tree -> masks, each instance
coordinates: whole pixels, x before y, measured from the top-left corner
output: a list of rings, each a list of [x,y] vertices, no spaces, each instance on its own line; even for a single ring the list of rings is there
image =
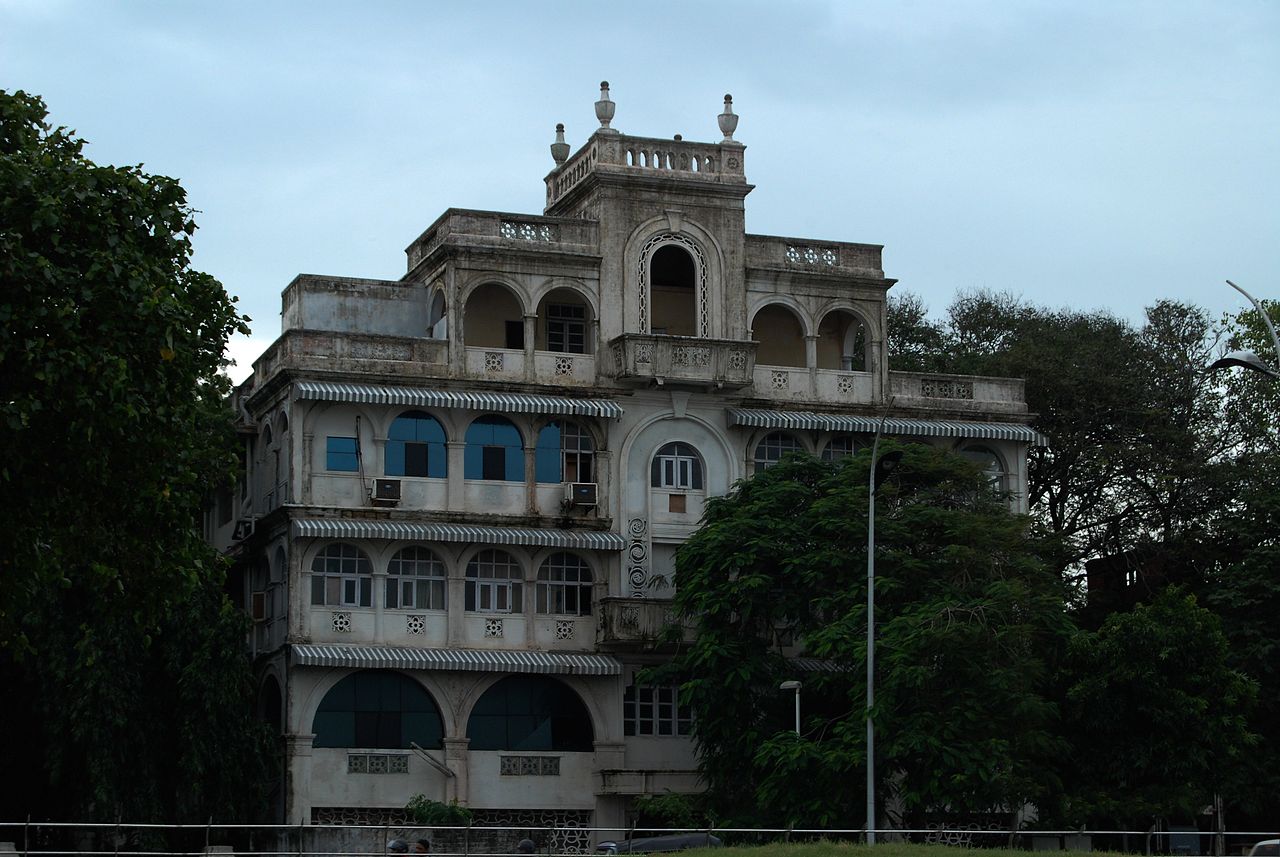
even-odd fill
[[[864,801],[867,452],[838,464],[793,457],[736,486],[727,496],[709,501],[703,527],[678,551],[676,608],[697,630],[696,640],[667,669],[684,680],[681,693],[694,710],[695,735],[717,818],[765,824],[859,825]],[[922,445],[908,445],[893,477],[881,490],[877,513],[878,686],[874,716],[881,733],[876,762],[881,795],[891,788],[913,821],[935,808],[960,811],[1019,806],[1054,786],[1042,773],[1057,748],[1054,712],[1046,694],[1050,660],[1068,632],[1059,579],[1042,561],[1025,519],[1011,514],[971,463]],[[791,730],[790,699],[777,690],[779,681],[798,677],[782,653],[779,637],[801,640],[805,653],[829,668],[804,674],[803,726],[799,737]]]
[[[14,812],[66,818],[187,820],[244,816],[266,779],[244,646],[244,618],[224,597],[224,565],[197,532],[202,499],[208,488],[230,477],[236,463],[222,356],[229,335],[248,330],[220,283],[189,268],[194,221],[179,183],[132,167],[106,167],[88,160],[75,133],[48,125],[44,103],[33,95],[0,91],[0,390],[0,503],[7,523],[0,531],[0,680],[8,690],[0,725],[1,754],[25,777],[5,783],[2,804]]]
[[[1073,639],[1067,661],[1067,687],[1064,719],[1074,743],[1070,766],[1065,766],[1068,797],[1065,822],[1120,825],[1125,829],[1146,828],[1153,817],[1191,818],[1230,782],[1230,772],[1240,764],[1257,738],[1248,731],[1246,717],[1256,692],[1256,683],[1229,665],[1228,643],[1215,616],[1177,588],[1162,591],[1150,604],[1110,616],[1096,633],[1081,632]]]

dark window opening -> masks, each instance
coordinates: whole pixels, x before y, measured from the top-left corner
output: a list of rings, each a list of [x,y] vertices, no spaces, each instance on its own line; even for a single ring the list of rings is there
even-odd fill
[[[550,304],[547,309],[546,331],[547,335],[547,351],[583,354],[586,350],[586,308],[580,305]]]
[[[524,322],[521,320],[509,320],[505,322],[505,348],[512,349],[520,350],[524,348]]]

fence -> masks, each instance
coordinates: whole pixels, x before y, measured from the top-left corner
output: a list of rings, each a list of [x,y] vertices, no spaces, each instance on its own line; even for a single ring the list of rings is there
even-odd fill
[[[757,845],[822,841],[865,842],[864,828],[840,829],[714,828],[709,829],[485,826],[439,827],[314,824],[284,825],[179,825],[126,823],[0,822],[0,857],[228,857],[241,854],[262,857],[386,857],[389,842],[427,840],[433,857],[518,857],[517,843],[530,838],[541,855],[590,854],[599,850],[599,843],[658,835],[692,833],[713,835],[726,845]],[[938,824],[924,828],[876,830],[877,841],[926,843],[965,848],[1009,848],[1030,851],[1107,851],[1159,855],[1244,855],[1259,840],[1278,838],[1277,831],[1215,831],[1184,827],[1164,827],[1145,830],[1013,830],[975,823],[949,826]]]

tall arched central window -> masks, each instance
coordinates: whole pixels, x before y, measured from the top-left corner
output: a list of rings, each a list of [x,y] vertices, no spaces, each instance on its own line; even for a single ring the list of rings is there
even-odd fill
[[[692,445],[681,442],[671,442],[661,447],[655,456],[652,464],[651,483],[654,488],[667,488],[681,490],[701,490],[703,486],[703,476],[701,460]]]
[[[642,247],[639,274],[642,285],[640,292],[640,325],[642,331],[660,335],[685,336],[709,336],[706,287],[707,271],[706,260],[700,247],[684,235],[668,233],[653,237]]]

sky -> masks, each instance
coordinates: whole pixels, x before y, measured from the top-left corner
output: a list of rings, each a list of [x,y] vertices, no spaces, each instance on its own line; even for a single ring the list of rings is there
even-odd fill
[[[43,96],[53,124],[77,129],[97,163],[137,165],[181,180],[197,213],[194,265],[220,279],[252,321],[253,337],[232,345],[236,379],[279,333],[280,293],[297,273],[396,279],[405,271],[404,248],[448,207],[541,213],[555,124],[563,121],[574,150],[597,128],[593,105],[606,78],[617,106],[613,127],[632,135],[715,141],[724,94],[732,92],[748,182],[747,229],[754,233],[883,244],[885,273],[940,315],[958,293],[980,289],[1008,292],[1040,305],[1111,312],[1138,322],[1145,307],[1163,298],[1195,303],[1218,315],[1248,306],[1223,280],[1231,279],[1262,299],[1280,296],[1280,1],[1138,2],[939,0],[935,2],[697,2],[291,2],[77,2],[73,0],[0,0],[0,87]]]

